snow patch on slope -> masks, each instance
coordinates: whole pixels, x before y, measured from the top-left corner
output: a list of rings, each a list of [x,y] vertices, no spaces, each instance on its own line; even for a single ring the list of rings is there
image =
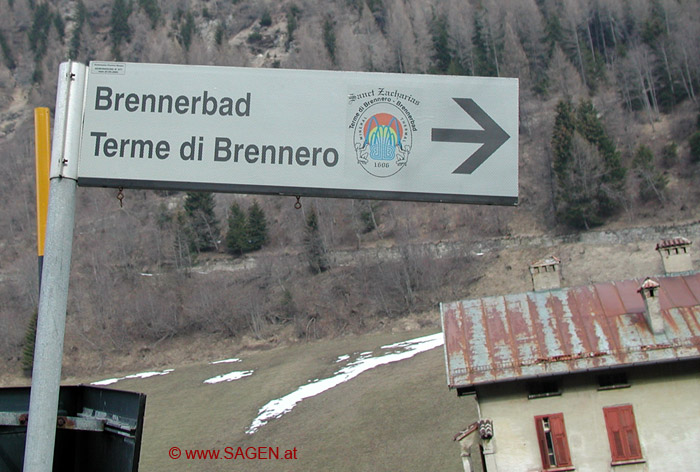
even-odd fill
[[[112,378],[94,382],[91,383],[91,385],[102,386],[113,384],[121,380],[139,378],[143,379],[155,376],[167,375],[175,369],[167,369],[159,372],[156,371],[144,372],[116,378]]]
[[[443,345],[444,341],[443,332],[389,345],[382,346],[382,350],[391,350],[392,352],[373,358],[370,351],[361,353],[360,357],[335,373],[332,377],[313,381],[300,387],[295,391],[283,397],[270,401],[260,409],[257,416],[246,431],[247,434],[254,434],[258,429],[272,420],[280,417],[289,412],[299,403],[303,400],[317,395],[352,379],[367,371],[379,366],[408,359],[418,354]],[[341,356],[343,360],[348,359]]]

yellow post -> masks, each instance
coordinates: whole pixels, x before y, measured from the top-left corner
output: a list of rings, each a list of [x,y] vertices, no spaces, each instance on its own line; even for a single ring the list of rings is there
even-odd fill
[[[39,284],[41,284],[41,279],[43,262],[47,215],[48,210],[50,162],[51,149],[50,138],[50,113],[47,107],[35,108],[35,152],[36,174],[36,201],[37,209],[36,213],[37,223],[37,252],[39,260]]]

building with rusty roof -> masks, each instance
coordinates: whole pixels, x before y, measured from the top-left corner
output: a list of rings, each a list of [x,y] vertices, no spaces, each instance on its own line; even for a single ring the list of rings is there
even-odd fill
[[[700,274],[671,259],[664,276],[564,288],[558,287],[559,258],[549,257],[530,266],[535,291],[441,304],[448,385],[460,395],[476,395],[482,421],[492,422],[489,439],[469,428],[455,437],[463,443],[464,470],[471,471],[471,446],[478,438],[487,471],[583,471],[620,470],[626,472],[662,470],[693,470],[700,462],[700,321]],[[687,256],[689,241],[679,237],[656,245],[662,256]],[[669,273],[669,267],[683,270]]]

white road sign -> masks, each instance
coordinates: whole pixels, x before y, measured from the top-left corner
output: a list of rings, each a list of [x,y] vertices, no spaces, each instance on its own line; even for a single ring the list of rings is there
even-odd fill
[[[86,186],[214,191],[313,196],[516,205],[518,192],[518,79],[396,74],[91,62],[87,75],[77,183]]]

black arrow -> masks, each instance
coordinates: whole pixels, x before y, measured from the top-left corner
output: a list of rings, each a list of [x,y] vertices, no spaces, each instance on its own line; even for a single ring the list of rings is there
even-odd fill
[[[457,174],[470,174],[491,156],[501,145],[507,141],[510,137],[490,116],[471,99],[463,98],[453,98],[453,100],[484,129],[480,130],[472,130],[437,128],[432,128],[431,141],[438,142],[471,143],[482,143],[481,147],[477,150],[452,173]]]

